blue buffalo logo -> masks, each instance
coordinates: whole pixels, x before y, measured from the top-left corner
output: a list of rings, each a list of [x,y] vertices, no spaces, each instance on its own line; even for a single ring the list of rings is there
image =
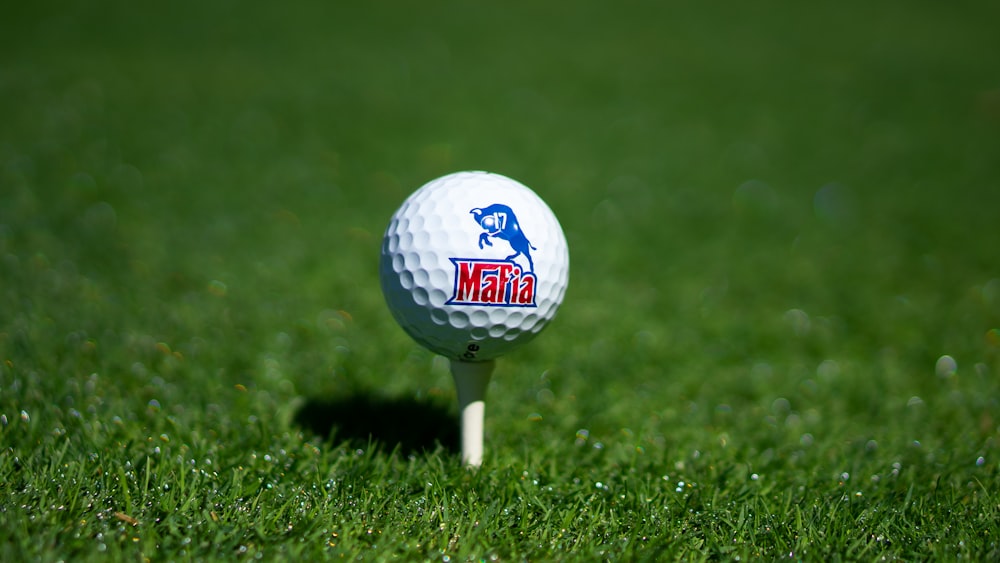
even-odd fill
[[[517,219],[510,207],[500,204],[494,204],[487,207],[471,209],[470,213],[483,230],[479,237],[480,250],[493,245],[493,239],[506,240],[514,253],[503,259],[465,258],[450,258],[455,268],[455,281],[452,297],[445,303],[453,305],[495,306],[506,307],[535,307],[537,279],[533,271],[533,262],[530,252],[537,249],[530,243],[521,229]],[[514,260],[522,255],[530,267],[526,270]]]
[[[498,204],[494,204],[484,208],[475,208],[470,211],[476,221],[484,231],[479,237],[479,247],[492,246],[492,237],[507,241],[515,253],[503,259],[507,261],[512,261],[517,257],[522,255],[527,259],[529,267],[528,272],[533,272],[533,262],[530,251],[537,250],[528,240],[521,229],[516,216],[509,206]]]

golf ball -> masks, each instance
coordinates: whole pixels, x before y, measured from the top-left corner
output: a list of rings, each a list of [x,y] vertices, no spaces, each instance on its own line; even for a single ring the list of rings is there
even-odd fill
[[[383,294],[395,319],[415,341],[434,352],[454,360],[475,361],[491,360],[534,338],[557,313],[567,287],[569,271],[568,247],[558,220],[543,200],[523,184],[499,174],[475,171],[454,173],[432,180],[413,193],[393,215],[383,238],[380,263],[380,278]]]

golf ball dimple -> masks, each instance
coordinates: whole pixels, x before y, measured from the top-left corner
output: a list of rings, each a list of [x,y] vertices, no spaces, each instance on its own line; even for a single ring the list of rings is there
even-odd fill
[[[383,239],[380,264],[381,287],[390,310],[403,329],[422,346],[451,359],[481,361],[493,359],[534,338],[555,315],[565,294],[569,273],[568,247],[559,222],[547,205],[530,188],[502,175],[485,172],[458,172],[433,180],[414,192],[393,215]]]

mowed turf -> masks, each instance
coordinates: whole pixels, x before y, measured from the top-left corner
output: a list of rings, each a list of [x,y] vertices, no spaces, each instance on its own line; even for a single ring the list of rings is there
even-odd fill
[[[887,2],[672,5],[654,2],[543,4],[432,1],[343,7],[331,3],[187,2],[147,8],[120,2],[12,7],[0,22],[0,560],[356,559],[370,560],[939,559],[996,560],[1000,555],[1000,60],[999,9],[982,3]],[[477,472],[463,469],[458,455],[455,396],[446,362],[419,348],[396,326],[382,300],[376,273],[381,234],[394,210],[412,190],[436,176],[463,169],[487,169],[511,176],[536,189],[560,218],[571,249],[571,285],[559,315],[537,340],[499,361],[487,401],[485,465]]]

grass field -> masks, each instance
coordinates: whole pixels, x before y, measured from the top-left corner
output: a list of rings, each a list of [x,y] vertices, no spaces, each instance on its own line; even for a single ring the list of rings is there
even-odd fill
[[[434,560],[997,560],[1000,556],[1000,157],[1000,5],[968,2],[713,3],[583,2],[570,6],[437,0],[418,3],[363,3],[171,2],[157,8],[105,1],[8,7],[0,21],[0,553],[1,560]],[[391,214],[410,192],[435,176],[462,169],[488,169],[520,179],[549,202],[566,231],[572,262],[570,288],[558,317],[537,340],[498,362],[487,400],[486,461],[479,472],[462,469],[457,448],[455,392],[445,363],[412,343],[393,321],[378,290],[377,265],[381,236]]]

